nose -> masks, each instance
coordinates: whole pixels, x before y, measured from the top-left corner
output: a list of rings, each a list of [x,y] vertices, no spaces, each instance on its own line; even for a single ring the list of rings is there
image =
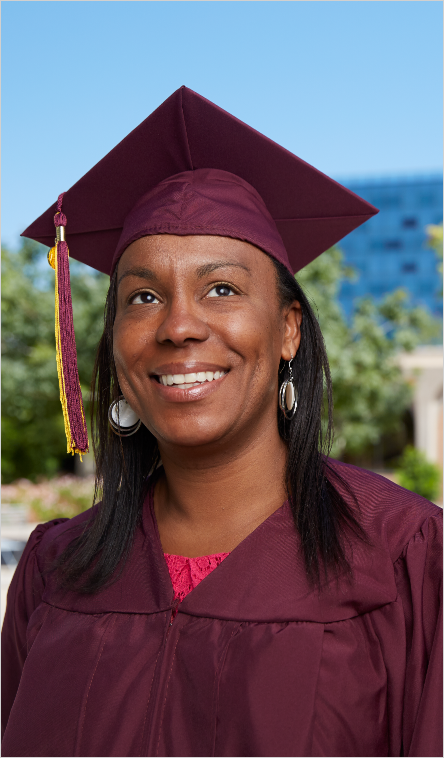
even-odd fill
[[[197,304],[180,299],[175,299],[171,303],[162,322],[157,329],[156,336],[157,342],[161,344],[171,343],[178,347],[183,346],[190,341],[197,341],[201,342],[207,340],[210,334],[210,330],[208,324],[200,318],[197,312]]]

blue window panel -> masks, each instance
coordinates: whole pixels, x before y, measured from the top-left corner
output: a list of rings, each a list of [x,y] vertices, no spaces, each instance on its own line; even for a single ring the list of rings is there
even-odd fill
[[[410,262],[406,263],[403,263],[401,269],[402,273],[417,273],[418,269],[418,265],[414,262]]]
[[[401,221],[401,227],[404,229],[412,230],[416,230],[418,226],[419,222],[419,220],[417,216],[405,216]]]
[[[343,251],[346,264],[356,269],[360,276],[358,282],[347,283],[347,289],[342,288],[340,297],[348,314],[351,310],[350,299],[345,293],[355,292],[357,296],[368,294],[374,296],[403,287],[409,290],[414,304],[426,304],[432,312],[437,312],[437,294],[442,286],[440,277],[436,269],[437,261],[434,251],[427,247],[425,226],[442,222],[442,176],[424,176],[409,178],[386,178],[355,182],[339,181],[381,209],[378,215],[346,237],[339,245]]]

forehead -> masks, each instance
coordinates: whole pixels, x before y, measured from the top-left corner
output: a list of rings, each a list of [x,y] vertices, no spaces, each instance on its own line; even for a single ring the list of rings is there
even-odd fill
[[[274,268],[271,258],[260,249],[249,243],[234,238],[211,235],[201,235],[183,236],[164,234],[160,234],[140,238],[130,245],[123,254],[118,265],[118,277],[135,266],[145,266],[160,274],[179,270],[183,275],[195,273],[197,269],[207,264],[222,263],[236,267],[242,270],[252,278],[259,280],[265,277],[269,278]]]

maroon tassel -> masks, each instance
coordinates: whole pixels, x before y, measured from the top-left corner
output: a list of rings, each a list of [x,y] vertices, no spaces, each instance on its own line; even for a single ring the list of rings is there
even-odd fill
[[[68,452],[82,454],[88,452],[89,444],[77,364],[77,355],[73,319],[69,264],[69,252],[67,243],[64,239],[64,228],[67,222],[66,216],[61,210],[64,193],[58,197],[57,212],[54,218],[57,234],[56,248],[50,251],[49,260],[56,272],[56,335],[57,363],[59,379],[60,395],[64,417],[68,448]]]

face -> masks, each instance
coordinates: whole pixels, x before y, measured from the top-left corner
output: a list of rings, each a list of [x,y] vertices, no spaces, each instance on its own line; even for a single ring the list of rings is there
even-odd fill
[[[278,369],[281,357],[287,360],[296,353],[300,338],[301,311],[298,302],[283,311],[279,306],[274,265],[270,258],[251,244],[226,237],[157,235],[139,239],[128,247],[118,264],[117,313],[113,333],[114,357],[121,390],[130,405],[157,439],[160,446],[234,445],[236,441],[250,439],[268,424],[277,424]]]

